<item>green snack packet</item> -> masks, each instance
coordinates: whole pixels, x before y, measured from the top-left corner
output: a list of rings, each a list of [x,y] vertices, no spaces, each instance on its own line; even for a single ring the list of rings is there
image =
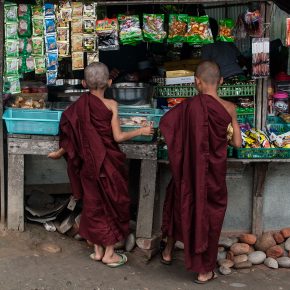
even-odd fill
[[[19,53],[22,55],[27,55],[32,53],[32,39],[30,38],[20,38],[19,41]]]
[[[21,88],[19,78],[19,76],[15,76],[17,75],[13,76],[8,76],[4,77],[4,79],[3,90],[4,94],[16,94],[21,93]]]
[[[153,42],[162,43],[166,37],[166,33],[164,29],[164,14],[143,14],[143,36],[145,41],[149,42]]]
[[[34,17],[32,20],[33,32],[33,36],[43,36],[44,34],[44,25],[43,18],[39,17]]]
[[[118,17],[119,24],[120,30],[119,37],[120,35],[120,42],[124,45],[135,45],[139,43],[143,40],[142,32],[140,27],[140,23],[138,15],[129,15],[131,16],[125,15],[121,15],[121,13]]]
[[[34,6],[36,5],[32,6],[32,17],[44,17],[43,14],[43,7],[41,6]]]
[[[19,40],[15,39],[7,39],[5,43],[5,52],[7,57],[18,57],[19,55]]]
[[[35,74],[42,74],[46,73],[46,69],[45,58],[44,56],[38,56],[34,57]]]
[[[15,3],[5,2],[4,7],[4,16],[5,22],[17,22],[17,5]]]
[[[20,38],[29,37],[31,37],[32,33],[31,26],[31,21],[30,16],[28,17],[23,17],[19,18],[18,29],[18,34]]]
[[[188,15],[186,14],[170,14],[169,17],[169,27],[168,42],[171,43],[177,43],[184,42],[186,39],[185,34],[186,36],[187,29]]]
[[[6,76],[13,75],[18,75],[19,61],[17,57],[7,57],[5,60],[5,74]]]
[[[206,14],[205,16],[195,17],[191,17],[191,15],[188,19],[188,27],[186,35],[186,40],[188,43],[197,44],[204,44],[213,43],[213,38],[211,30],[209,26],[209,18]]]
[[[34,60],[34,56],[24,55],[20,58],[19,63],[19,73],[26,73],[34,71],[35,67]]]
[[[44,41],[42,37],[32,37],[32,54],[35,55],[42,55],[40,56],[44,55]]]
[[[221,19],[219,22],[219,34],[217,38],[217,40],[227,42],[234,42],[234,38],[233,33],[234,23],[233,19],[227,18],[225,19]]]
[[[29,17],[30,19],[31,15],[31,5],[29,4],[19,4],[18,9],[18,17]]]
[[[16,22],[7,22],[5,25],[5,38],[8,39],[18,39],[18,23]]]

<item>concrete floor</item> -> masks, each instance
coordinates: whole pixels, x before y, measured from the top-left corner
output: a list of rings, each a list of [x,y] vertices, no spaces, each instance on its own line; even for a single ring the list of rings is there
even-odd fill
[[[148,265],[143,260],[138,251],[128,254],[129,261],[127,265],[117,269],[111,269],[100,263],[92,261],[88,257],[92,250],[85,242],[79,242],[57,233],[46,232],[43,227],[36,225],[28,225],[24,233],[0,231],[0,290],[101,290],[188,290],[192,289],[217,290],[229,289],[266,290],[290,290],[290,269],[270,270],[263,266],[259,266],[249,270],[241,270],[228,276],[222,276],[206,285],[197,285],[192,282],[194,274],[185,272],[181,250],[176,252],[176,259],[173,266],[162,266],[156,256]],[[38,246],[43,242],[49,242],[59,245],[62,249],[61,253],[52,254],[42,251]]]

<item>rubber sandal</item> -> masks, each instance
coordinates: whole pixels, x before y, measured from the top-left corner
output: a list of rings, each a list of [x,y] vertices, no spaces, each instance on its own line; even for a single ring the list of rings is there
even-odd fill
[[[127,259],[128,260],[126,255],[122,254],[118,254],[116,255],[120,256],[121,260],[119,262],[111,263],[103,263],[107,266],[112,268],[116,268],[122,266],[127,263]]]
[[[166,243],[162,240],[161,240],[159,249],[160,255],[160,262],[165,265],[170,265],[172,264],[172,260],[169,261],[164,259],[163,256],[163,252],[166,247]]]
[[[89,255],[90,259],[91,259],[95,261],[100,261],[103,259],[98,259],[97,260],[96,255],[97,254],[93,253]]]
[[[198,280],[198,275],[197,277],[194,281],[194,283],[201,284],[205,284],[217,278],[218,277],[217,274],[213,271],[212,270],[212,274],[211,278],[207,279],[209,280],[204,281]]]

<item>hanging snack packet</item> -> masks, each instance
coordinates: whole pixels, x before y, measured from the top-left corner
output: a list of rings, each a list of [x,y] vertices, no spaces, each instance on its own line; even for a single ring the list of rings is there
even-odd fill
[[[96,32],[95,31],[95,23],[96,23],[95,19],[91,18],[89,19],[83,19],[83,29],[84,33],[88,33],[88,34]]]
[[[19,41],[16,39],[7,39],[5,43],[5,47],[6,57],[18,57],[19,55]]]
[[[46,57],[47,63],[47,70],[53,71],[51,70],[57,70],[58,60],[58,54],[56,53],[47,53],[47,59]]]
[[[234,42],[234,38],[233,33],[234,23],[233,19],[227,18],[225,19],[221,19],[219,22],[219,36],[218,34],[217,40],[223,41],[226,42]]]
[[[71,30],[73,34],[82,33],[83,33],[83,19],[81,18],[73,18],[71,24]]]
[[[46,34],[51,33],[55,33],[56,31],[55,19],[53,18],[45,18],[44,24],[45,22],[45,28]]]
[[[83,17],[91,17],[95,18],[96,16],[96,9],[97,3],[91,3],[89,4],[84,4],[83,9]]]
[[[188,15],[186,14],[170,14],[169,17],[169,29],[168,42],[171,43],[177,43],[184,42],[186,38],[185,37],[187,31],[187,27]]]
[[[43,17],[43,8],[40,6],[32,6],[32,17]]]
[[[209,18],[206,14],[205,16],[195,17],[193,17],[189,16],[188,27],[186,35],[186,40],[188,43],[197,44],[204,44],[213,43],[213,38],[211,30],[209,26]]]
[[[45,3],[44,6],[44,13],[45,17],[50,16],[55,16],[55,11],[54,4],[50,3]]]
[[[31,6],[28,4],[19,4],[18,9],[18,17],[29,17],[30,19],[31,13]]]
[[[164,14],[143,14],[143,32],[144,40],[150,42],[155,42],[162,43],[166,36],[166,33],[164,29]]]
[[[33,36],[42,36],[44,33],[44,29],[43,18],[39,17],[34,17],[32,20],[33,32]]]
[[[46,75],[47,79],[47,85],[55,85],[57,80],[57,71],[47,71]]]
[[[70,3],[72,4],[72,17],[75,18],[81,18],[83,15],[83,3],[81,2],[74,2]]]
[[[93,53],[87,53],[87,65],[88,65],[94,62],[99,62],[99,52],[95,52]]]
[[[61,19],[66,22],[69,21],[73,20],[72,19],[72,11],[71,7],[64,7],[62,8],[61,9]]]
[[[140,23],[138,15],[130,15],[132,16],[124,15],[118,15],[118,18],[120,30],[120,42],[125,45],[135,45],[142,41],[143,40],[141,28],[140,30]]]
[[[17,5],[15,3],[5,2],[4,5],[4,18],[5,22],[9,22],[9,21],[13,22],[17,22]]]
[[[69,51],[70,45],[69,47],[69,42],[62,42],[58,41],[57,43],[59,56],[62,57],[68,57],[69,55]]]
[[[44,56],[36,56],[38,57],[34,57],[35,70],[35,74],[44,74],[46,71],[45,59]]]
[[[30,38],[20,38],[19,41],[19,53],[22,54],[31,54],[32,52],[32,39]]]
[[[31,22],[30,15],[29,17],[23,18],[19,18],[18,29],[18,33],[19,37],[31,37],[32,32],[31,29]]]
[[[51,35],[46,35],[45,39],[46,43],[46,51],[53,51],[57,49],[57,44],[56,35],[54,34],[49,34]]]
[[[96,36],[94,35],[84,35],[83,38],[83,45],[84,51],[91,52],[95,51],[96,49]]]
[[[23,55],[22,58],[19,59],[19,72],[22,73],[26,73],[34,71],[35,67],[34,63],[34,59],[33,56],[31,56]]]
[[[65,42],[69,41],[69,28],[65,28],[59,27],[57,29],[57,40],[60,41],[67,41]]]
[[[96,23],[96,28],[98,39],[98,46],[99,50],[118,50],[119,48],[118,35],[118,22],[116,18],[112,18],[114,19],[110,19],[98,20]]]
[[[5,24],[5,38],[8,39],[18,39],[18,23],[16,22],[9,22]]]
[[[72,55],[72,70],[80,70],[84,69],[84,53],[82,52],[73,52]]]
[[[35,55],[43,55],[44,53],[44,42],[42,37],[32,37],[32,54]]]
[[[16,94],[21,93],[21,87],[20,83],[19,78],[18,76],[6,76],[4,79],[4,83],[3,90],[5,94]]]
[[[7,57],[5,60],[5,75],[16,75],[18,74],[19,66],[19,62],[18,58]]]
[[[76,35],[72,35],[71,39],[72,47],[72,51],[75,52],[79,52],[83,51],[83,35],[81,34],[74,34]]]

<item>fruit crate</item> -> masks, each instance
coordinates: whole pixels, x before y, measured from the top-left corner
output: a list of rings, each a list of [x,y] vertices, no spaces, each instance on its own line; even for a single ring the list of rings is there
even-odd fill
[[[284,148],[237,148],[239,149],[235,149],[235,157],[239,159],[289,159],[290,157],[290,149]]]
[[[194,85],[190,84],[186,85],[157,85],[155,88],[155,97],[171,98],[172,97],[176,98],[181,97],[179,98],[192,97],[198,93]],[[246,84],[225,84],[219,87],[218,92],[219,97],[238,97],[255,96],[256,92],[256,84],[253,82]]]
[[[4,111],[3,118],[5,121],[8,133],[13,134],[24,134],[47,135],[57,135],[59,131],[59,124],[62,112],[60,111],[43,110],[19,109],[15,109],[9,108]]]

